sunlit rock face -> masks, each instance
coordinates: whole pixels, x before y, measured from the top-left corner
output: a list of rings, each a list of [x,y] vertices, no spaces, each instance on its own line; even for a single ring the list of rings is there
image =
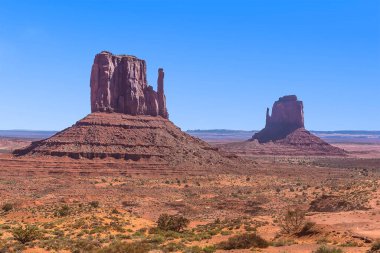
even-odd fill
[[[114,55],[108,52],[104,51],[95,56],[94,62],[92,67],[90,84],[91,88],[91,112],[114,112],[135,115],[141,115],[160,116],[168,119],[168,113],[166,107],[166,101],[164,93],[164,70],[160,68],[158,74],[158,92],[154,91],[153,87],[148,85],[146,75],[146,62],[134,56],[126,55]]]

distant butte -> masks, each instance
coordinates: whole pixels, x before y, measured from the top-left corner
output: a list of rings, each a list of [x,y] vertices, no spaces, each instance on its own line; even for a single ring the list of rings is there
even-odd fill
[[[274,103],[272,110],[272,114],[269,116],[269,108],[267,108],[266,117],[266,124],[264,129],[254,135],[252,139],[257,139],[261,143],[279,140],[284,138],[291,133],[300,128],[304,128],[304,121],[303,102],[298,100],[296,95],[289,95],[278,98],[280,99]]]
[[[269,108],[267,108],[266,117],[266,123],[264,128],[260,131],[254,134],[252,138],[244,142],[239,142],[220,145],[219,148],[224,151],[244,155],[301,155],[299,156],[308,155],[339,156],[346,155],[345,151],[329,144],[305,129],[304,120],[303,102],[299,100],[296,95],[287,95],[279,98],[273,105],[271,116],[269,113]]]

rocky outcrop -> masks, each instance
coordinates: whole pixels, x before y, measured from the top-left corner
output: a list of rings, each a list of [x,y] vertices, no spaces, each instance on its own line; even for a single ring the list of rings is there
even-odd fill
[[[278,98],[280,99],[274,103],[272,110],[272,115],[269,115],[269,108],[267,108],[266,117],[266,124],[264,129],[254,135],[252,139],[257,139],[261,143],[266,143],[264,142],[279,140],[284,138],[291,133],[300,128],[304,128],[304,123],[303,102],[298,100],[296,95],[289,95]]]
[[[158,69],[157,92],[146,83],[146,62],[133,56],[121,55],[113,55],[108,52],[102,52],[95,57],[91,75],[91,113],[72,126],[57,133],[50,138],[34,142],[27,147],[13,151],[13,155],[41,159],[48,157],[62,157],[64,160],[68,158],[97,161],[101,159],[126,161],[125,165],[143,167],[157,172],[159,167],[166,167],[165,171],[159,173],[168,173],[168,170],[177,171],[181,168],[189,168],[188,172],[205,171],[213,167],[224,166],[228,168],[234,167],[234,161],[224,155],[204,141],[193,137],[183,132],[168,119],[164,89],[164,69]]]
[[[159,68],[158,70],[157,89],[157,94],[158,110],[158,114],[165,118],[168,118],[168,114],[166,106],[166,98],[164,92],[164,72],[162,68]]]
[[[25,156],[37,158],[46,157],[69,157],[75,159],[88,159],[95,160],[112,158],[118,160],[124,160],[130,163],[141,163],[151,166],[164,165],[177,167],[182,166],[198,167],[203,169],[214,165],[218,166],[223,164],[233,162],[229,159],[224,157],[214,148],[202,140],[193,137],[183,132],[169,120],[161,117],[157,117],[142,115],[135,116],[119,113],[110,113],[98,112],[89,114],[72,126],[62,131],[47,139],[34,142],[28,147],[14,151],[15,156]]]
[[[269,113],[269,108],[267,108],[265,128],[258,132],[248,141],[228,144],[220,146],[221,150],[237,154],[268,155],[306,155],[339,156],[345,156],[346,152],[339,148],[333,146],[307,131],[304,127],[304,121],[303,102],[298,100],[295,95],[281,97],[274,103],[271,116]]]
[[[135,115],[140,115],[161,116],[168,119],[168,114],[166,106],[163,83],[164,75],[163,69],[159,68],[158,83],[158,92],[154,91],[152,87],[148,85],[146,75],[146,65],[145,61],[129,55],[114,55],[106,51],[103,51],[95,56],[94,62],[92,67],[90,84],[91,88],[91,112],[114,112]]]

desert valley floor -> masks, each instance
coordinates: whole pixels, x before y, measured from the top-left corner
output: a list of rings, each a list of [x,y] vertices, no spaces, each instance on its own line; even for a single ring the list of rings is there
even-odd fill
[[[168,167],[164,164],[148,164],[141,161],[132,163],[111,158],[90,160],[86,159],[28,157],[22,158],[11,155],[10,150],[28,145],[31,139],[23,137],[2,137],[0,141],[0,247],[0,252],[123,252],[116,249],[126,247],[125,252],[206,252],[312,252],[324,245],[339,248],[344,252],[378,252],[370,250],[380,236],[380,141],[359,142],[347,141],[332,143],[350,152],[344,157],[261,156],[247,155],[231,158],[244,165],[238,169],[233,166],[210,170],[206,165],[195,167]],[[179,214],[190,221],[188,226],[181,232],[158,230],[156,220],[163,214]],[[302,229],[296,233],[284,233],[284,220],[289,210],[297,210],[305,214]],[[247,249],[239,248],[238,236],[254,234],[265,240]],[[217,146],[230,140],[220,138],[209,142]]]

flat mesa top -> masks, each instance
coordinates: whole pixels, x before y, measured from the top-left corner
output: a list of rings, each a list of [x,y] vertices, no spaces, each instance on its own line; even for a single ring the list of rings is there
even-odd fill
[[[296,95],[288,95],[286,96],[280,97],[278,101],[298,101],[298,99]]]
[[[141,60],[137,57],[132,55],[122,54],[117,55],[112,53],[108,51],[103,51],[99,54],[106,54],[110,55],[114,57],[123,58],[125,57],[130,58],[137,59]]]

